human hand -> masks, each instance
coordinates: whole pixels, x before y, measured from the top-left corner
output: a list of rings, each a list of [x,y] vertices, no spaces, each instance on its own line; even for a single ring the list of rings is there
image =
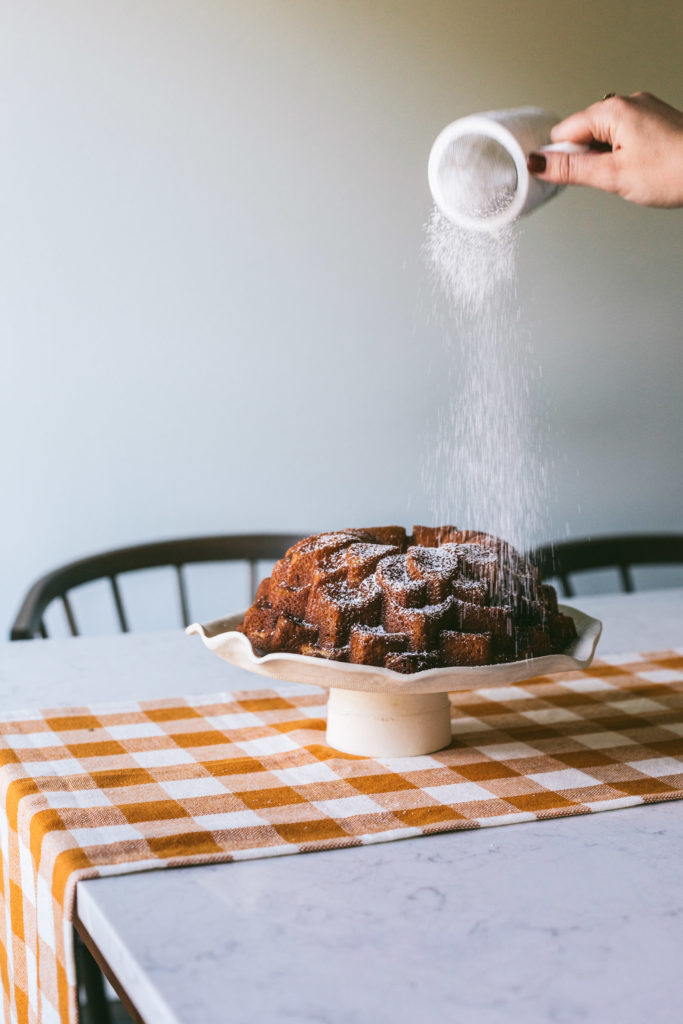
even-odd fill
[[[683,113],[648,93],[640,92],[627,97],[617,96],[608,98],[568,117],[553,128],[551,138],[553,142],[567,141],[592,146],[591,150],[583,153],[537,152],[529,154],[528,169],[539,179],[561,185],[583,185],[615,193],[628,200],[645,206],[673,208],[683,206]]]

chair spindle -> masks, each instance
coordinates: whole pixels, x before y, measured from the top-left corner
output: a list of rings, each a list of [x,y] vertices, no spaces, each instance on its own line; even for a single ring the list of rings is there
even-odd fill
[[[630,593],[634,591],[634,586],[630,566],[623,564],[619,566],[619,571],[624,591]]]
[[[571,597],[575,596],[573,587],[570,580],[568,575],[562,572],[559,576],[563,592],[563,596],[567,597]]]
[[[70,631],[72,636],[78,636],[79,633],[74,614],[67,593],[60,596],[65,612]]]
[[[175,567],[177,576],[182,620],[185,628],[190,624],[189,608],[189,604],[186,586],[183,571],[183,566],[178,563]]]
[[[125,633],[129,632],[129,627],[117,579],[114,575],[109,577],[121,631]]]

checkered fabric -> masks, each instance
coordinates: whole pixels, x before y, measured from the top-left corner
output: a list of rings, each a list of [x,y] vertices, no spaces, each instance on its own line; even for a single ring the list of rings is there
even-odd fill
[[[0,888],[4,905],[0,912],[0,968],[6,1021],[51,1024],[77,1020],[72,921],[76,883],[83,878],[189,864],[236,860],[372,843],[442,831],[504,824],[611,809],[683,797],[683,648],[679,651],[605,659],[585,671],[453,695],[453,743],[439,754],[410,758],[370,759],[340,754],[325,745],[325,693],[316,687],[291,686],[180,699],[16,713],[0,716]]]

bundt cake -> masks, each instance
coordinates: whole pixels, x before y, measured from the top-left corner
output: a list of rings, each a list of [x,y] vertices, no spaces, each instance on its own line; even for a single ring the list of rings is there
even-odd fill
[[[239,627],[258,653],[288,652],[354,663],[385,667],[401,673],[412,673],[435,667],[490,664],[519,660],[561,651],[577,636],[573,619],[559,612],[554,587],[542,584],[537,569],[508,544],[488,534],[448,527],[415,526],[411,537],[398,525],[324,533],[303,539],[289,549],[258,588],[254,602]]]

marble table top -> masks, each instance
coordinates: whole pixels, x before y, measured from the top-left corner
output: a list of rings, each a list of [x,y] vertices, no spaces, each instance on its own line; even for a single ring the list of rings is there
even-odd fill
[[[153,1024],[412,1024],[432,1016],[463,1024],[528,1024],[587,1021],[597,1024],[657,1024],[677,1018],[683,998],[679,951],[683,943],[683,803],[673,802],[582,817],[476,831],[457,832],[345,850],[90,880],[78,884],[78,914],[146,1022]],[[198,639],[172,633],[40,641],[0,645],[0,700],[5,707],[149,697],[263,686],[264,682],[210,656]],[[599,653],[683,646],[683,588],[576,599],[576,604],[605,623]]]

